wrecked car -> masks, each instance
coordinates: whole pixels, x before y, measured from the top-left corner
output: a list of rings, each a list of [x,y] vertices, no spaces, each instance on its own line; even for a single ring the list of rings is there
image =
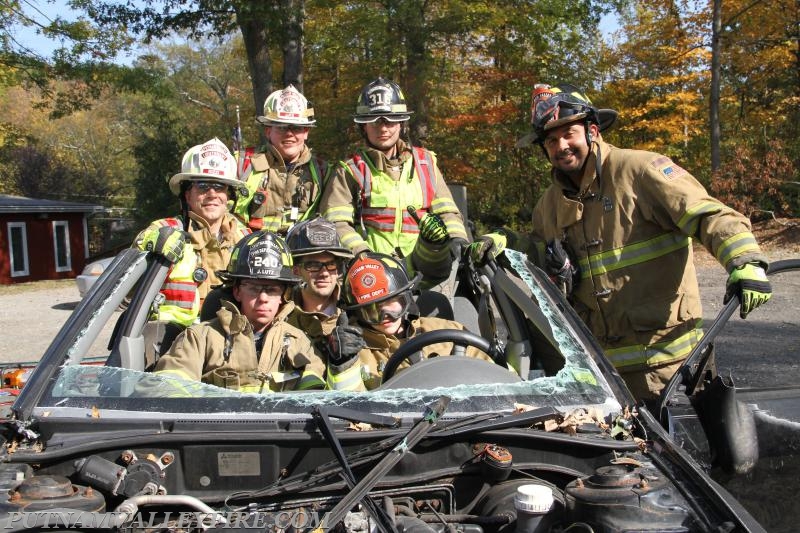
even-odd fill
[[[151,369],[165,341],[148,317],[169,266],[156,256],[131,249],[121,252],[75,310],[27,380],[5,421],[0,459],[0,525],[9,530],[73,528],[81,530],[174,531],[245,529],[264,531],[436,532],[563,531],[765,531],[749,512],[709,475],[725,439],[706,437],[710,391],[723,387],[706,371],[709,342],[697,353],[655,413],[635,402],[591,335],[546,275],[513,250],[507,250],[503,264],[467,270],[480,320],[479,331],[435,331],[416,337],[392,356],[379,389],[361,393],[330,391],[246,394],[197,382],[185,383],[191,394],[176,395]],[[399,371],[397,366],[426,344],[447,341],[457,345],[452,356],[431,358]],[[464,346],[475,346],[491,356],[494,362],[462,357]],[[756,461],[758,453],[727,444],[728,453]],[[102,336],[108,321],[116,321],[109,341]],[[726,398],[734,406],[745,405],[734,397]],[[758,439],[756,422],[749,436]]]

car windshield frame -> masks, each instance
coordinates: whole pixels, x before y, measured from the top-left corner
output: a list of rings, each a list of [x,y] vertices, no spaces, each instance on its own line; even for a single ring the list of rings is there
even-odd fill
[[[510,412],[523,406],[552,407],[566,413],[580,407],[598,409],[605,415],[622,411],[619,386],[606,378],[609,373],[602,361],[602,352],[567,303],[544,273],[528,262],[523,253],[507,250],[508,271],[518,276],[513,280],[520,291],[516,300],[530,299],[535,305],[522,313],[544,315],[550,328],[547,334],[564,358],[564,366],[554,375],[531,375],[532,379],[515,383],[465,384],[447,387],[378,389],[366,392],[321,391],[256,394],[229,390],[198,382],[181,381],[180,394],[174,391],[175,378],[125,367],[126,353],[143,348],[141,336],[136,334],[165,275],[166,265],[159,266],[152,256],[136,250],[125,250],[117,257],[80,304],[51,345],[29,382],[36,390],[24,390],[14,407],[17,417],[79,418],[96,417],[123,419],[229,418],[234,413],[238,419],[280,420],[308,417],[315,406],[335,406],[398,417],[418,417],[424,407],[444,395],[450,397],[449,418],[489,412]],[[130,307],[116,326],[116,340],[108,360],[116,364],[84,364],[91,358],[90,339],[123,301],[128,299]]]

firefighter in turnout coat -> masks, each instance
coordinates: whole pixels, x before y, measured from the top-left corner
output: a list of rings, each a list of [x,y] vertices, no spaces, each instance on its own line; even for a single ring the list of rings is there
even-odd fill
[[[400,138],[412,112],[407,109],[405,98],[398,84],[379,77],[362,88],[353,121],[358,124],[367,146],[358,150],[352,157],[339,163],[322,197],[320,211],[324,217],[336,224],[341,243],[355,254],[371,251],[404,257],[409,272],[422,272],[426,281],[437,282],[449,275],[454,259],[454,244],[468,242],[463,219],[445,182],[433,152],[407,143]],[[426,231],[435,238],[424,240],[417,238]],[[420,220],[419,225],[408,206],[413,206]]]
[[[246,184],[248,194],[239,197],[233,212],[254,231],[264,229],[283,235],[296,223],[310,218],[316,213],[330,166],[325,161],[314,155],[306,143],[310,131],[316,124],[313,108],[304,96],[293,86],[289,85],[284,89],[270,93],[264,104],[263,115],[257,117],[257,122],[265,126],[264,131],[268,142],[258,153],[246,152],[240,155],[239,176]]]
[[[557,87],[539,86],[534,90],[532,112],[533,132],[519,144],[538,143],[553,166],[552,183],[534,207],[533,230],[540,243],[540,255],[551,275],[571,286],[570,302],[604,348],[605,353],[638,399],[654,400],[703,335],[701,300],[692,254],[692,240],[701,243],[729,273],[727,299],[734,290],[740,293],[742,317],[769,299],[772,290],[764,271],[768,264],[752,233],[749,219],[710,196],[701,184],[684,169],[663,154],[619,148],[603,142],[600,132],[610,126],[617,114],[614,110],[596,108],[575,86],[563,85]]]
[[[233,253],[227,270],[218,272],[219,276],[232,286],[233,301],[224,300],[216,318],[191,326],[176,339],[169,351],[159,359],[155,370],[160,375],[207,383],[220,387],[246,392],[264,393],[297,390],[320,389],[324,387],[325,363],[304,332],[289,324],[286,319],[295,307],[288,299],[292,288],[300,281],[292,272],[292,263],[285,244],[280,237],[264,230],[247,236],[238,243]],[[172,387],[179,388],[179,382],[170,380]]]
[[[353,261],[348,270],[343,286],[346,308],[355,318],[346,324],[342,319],[331,335],[331,353],[329,357],[329,368],[336,368],[340,380],[355,380],[357,375],[365,388],[370,390],[379,386],[383,378],[383,370],[392,354],[408,340],[423,333],[444,329],[465,330],[464,326],[457,322],[440,318],[419,316],[411,292],[419,278],[410,279],[402,263],[390,255],[367,252]],[[453,342],[442,342],[429,345],[422,349],[422,357],[449,356],[453,351]],[[469,345],[466,356],[492,361],[488,355]],[[400,364],[398,371],[408,368],[409,361]]]
[[[215,272],[226,268],[233,247],[249,230],[228,212],[228,201],[234,200],[241,185],[236,176],[236,167],[234,157],[219,139],[215,138],[190,148],[183,157],[181,172],[168,179],[170,190],[180,199],[181,215],[154,221],[136,237],[134,243],[139,249],[159,253],[173,263],[161,291],[161,296],[152,319],[167,322],[185,327],[195,322],[202,302],[214,286],[222,284]]]

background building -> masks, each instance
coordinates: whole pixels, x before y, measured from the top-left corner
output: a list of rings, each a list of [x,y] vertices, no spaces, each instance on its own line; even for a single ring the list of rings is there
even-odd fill
[[[89,255],[87,218],[91,215],[104,212],[103,206],[69,202],[0,195],[0,284],[7,284],[48,279],[74,278],[81,272]]]

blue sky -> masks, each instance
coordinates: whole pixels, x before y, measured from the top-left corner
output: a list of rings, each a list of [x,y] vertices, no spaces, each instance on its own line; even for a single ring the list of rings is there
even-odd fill
[[[69,7],[67,0],[20,0],[21,7],[27,16],[42,25],[47,25],[58,16],[68,20],[74,20],[78,18],[78,14]],[[61,43],[45,37],[36,33],[38,26],[23,26],[19,25],[14,33],[14,38],[18,44],[33,51],[46,58],[50,58],[54,50],[60,47]],[[128,57],[120,57],[117,62],[127,63],[136,58]]]

